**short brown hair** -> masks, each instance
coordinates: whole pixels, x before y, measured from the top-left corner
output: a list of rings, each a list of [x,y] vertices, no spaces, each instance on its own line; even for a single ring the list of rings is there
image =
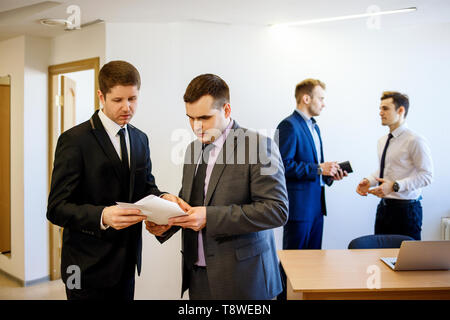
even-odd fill
[[[224,103],[229,103],[230,99],[229,88],[225,81],[218,76],[213,74],[203,74],[194,78],[189,84],[183,97],[185,103],[193,103],[197,101],[202,97],[206,95],[211,95],[214,99],[216,108],[222,107]]]
[[[112,61],[104,65],[101,69],[98,76],[99,88],[103,95],[105,96],[114,86],[119,85],[125,86],[132,85],[136,86],[139,91],[141,83],[139,71],[131,64],[125,61],[116,60],[118,61]]]
[[[321,81],[317,79],[313,79],[309,78],[298,83],[295,89],[295,96],[297,104],[299,104],[303,96],[303,95],[307,94],[311,96],[312,98],[312,92],[316,86],[320,86],[321,87],[325,90],[326,88],[326,84]]]
[[[399,107],[403,106],[405,110],[405,119],[407,115],[409,108],[409,97],[405,94],[399,93],[401,92],[391,91],[387,91],[383,92],[380,100],[384,100],[387,99],[392,98],[395,105],[395,110],[399,110]]]

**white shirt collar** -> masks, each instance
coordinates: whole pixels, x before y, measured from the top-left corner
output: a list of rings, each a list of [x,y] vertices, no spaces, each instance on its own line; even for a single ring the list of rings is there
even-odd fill
[[[101,121],[105,129],[110,136],[116,136],[121,128],[123,128],[121,126],[116,123],[107,116],[106,115],[103,111],[101,108],[98,114]],[[126,123],[123,127],[124,128],[125,128],[127,132],[127,126]]]
[[[406,131],[408,127],[406,122],[403,123],[403,124],[393,131],[390,133],[394,136],[393,137],[397,138],[399,136],[404,132]]]

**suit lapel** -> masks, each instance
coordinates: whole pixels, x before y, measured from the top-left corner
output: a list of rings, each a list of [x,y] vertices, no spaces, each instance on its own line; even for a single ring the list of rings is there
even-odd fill
[[[111,161],[113,163],[114,171],[118,177],[119,181],[122,181],[121,161],[109,137],[104,128],[98,115],[98,109],[91,118],[90,120],[92,131],[94,135],[98,141],[100,146],[104,152]]]
[[[226,158],[223,163],[216,163],[213,168],[210,178],[204,204],[207,206],[211,200],[213,193],[228,162],[232,164],[231,159],[236,152],[237,142],[239,140],[239,136],[243,134],[243,130],[237,130],[237,137],[231,131],[230,133],[225,141],[221,150],[217,158],[218,159],[224,159],[224,153]],[[233,125],[232,130],[236,130],[240,128],[238,124],[237,124],[235,120]],[[231,149],[234,151],[229,153],[231,154],[226,154],[226,151]],[[232,148],[228,147],[231,143],[233,146]]]
[[[303,131],[304,135],[307,137],[313,152],[312,151],[315,161],[318,162],[317,155],[317,153],[314,141],[310,131],[305,121],[301,115],[296,111],[294,111],[294,115],[298,122],[299,122],[300,126]]]

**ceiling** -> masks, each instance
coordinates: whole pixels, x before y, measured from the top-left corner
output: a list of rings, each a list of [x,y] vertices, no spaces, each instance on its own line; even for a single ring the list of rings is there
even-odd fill
[[[181,0],[94,0],[55,0],[55,6],[30,15],[20,16],[7,14],[2,12],[43,2],[43,0],[0,0],[0,40],[6,39],[24,34],[46,37],[53,37],[65,33],[62,26],[50,27],[39,24],[39,18],[55,18],[66,19],[70,15],[65,11],[69,5],[78,5],[81,10],[81,25],[100,18],[108,23],[167,23],[193,21],[243,25],[265,26],[271,24],[365,13],[368,7],[375,3],[382,10],[391,10],[409,7],[418,7],[417,11],[412,13],[384,16],[383,22],[398,25],[423,25],[450,22],[450,0],[444,0],[313,0]],[[355,20],[337,22],[341,24],[355,23]]]

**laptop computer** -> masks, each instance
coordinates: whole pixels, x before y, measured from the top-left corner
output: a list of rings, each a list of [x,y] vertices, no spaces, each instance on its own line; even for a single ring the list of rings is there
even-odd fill
[[[379,258],[392,269],[396,271],[409,270],[450,270],[450,241],[403,241],[402,243],[397,257],[389,257]]]

